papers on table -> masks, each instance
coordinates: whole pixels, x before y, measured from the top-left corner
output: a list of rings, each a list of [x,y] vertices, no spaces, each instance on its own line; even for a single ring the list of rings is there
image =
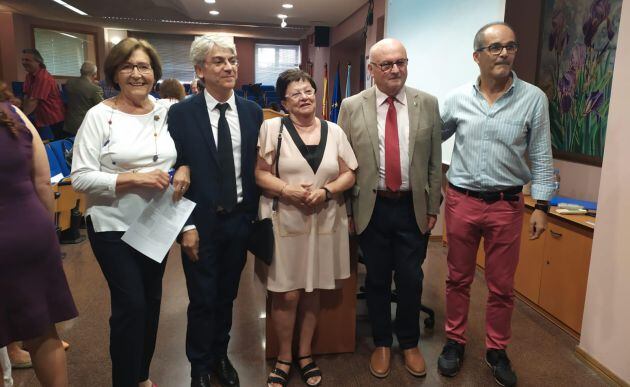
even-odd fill
[[[175,203],[172,199],[174,191],[173,187],[169,185],[168,189],[158,194],[151,200],[146,208],[135,222],[131,224],[128,230],[122,235],[122,240],[136,250],[159,263],[161,263],[193,210],[196,204],[188,199],[184,198]]]

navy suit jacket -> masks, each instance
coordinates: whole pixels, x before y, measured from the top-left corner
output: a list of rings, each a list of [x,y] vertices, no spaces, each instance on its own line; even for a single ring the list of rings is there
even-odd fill
[[[217,215],[216,211],[219,192],[220,176],[216,141],[213,137],[205,97],[202,93],[184,100],[170,107],[168,115],[168,129],[174,141],[177,152],[177,158],[176,167],[183,165],[189,166],[191,171],[191,183],[185,197],[193,201],[197,204],[187,224],[194,224],[199,228],[207,229],[217,225]],[[240,124],[241,138],[241,174],[243,189],[243,205],[252,220],[256,217],[260,192],[256,185],[254,173],[257,157],[257,147],[258,135],[263,119],[262,109],[254,102],[235,96],[235,101]]]

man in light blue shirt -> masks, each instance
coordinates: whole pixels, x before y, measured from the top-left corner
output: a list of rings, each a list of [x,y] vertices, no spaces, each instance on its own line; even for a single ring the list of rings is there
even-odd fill
[[[442,112],[444,140],[455,134],[455,144],[451,165],[447,175],[449,186],[447,191],[445,218],[449,250],[447,259],[449,271],[446,288],[446,329],[447,342],[438,360],[438,370],[444,376],[454,376],[460,370],[466,341],[465,335],[470,295],[470,286],[474,277],[479,240],[483,235],[486,260],[485,272],[489,293],[486,311],[486,361],[492,370],[496,381],[502,386],[514,386],[517,380],[505,350],[510,338],[510,323],[514,302],[514,276],[518,263],[524,206],[523,201],[522,186],[532,180],[532,198],[538,201],[530,221],[530,239],[537,239],[546,228],[548,203],[554,192],[552,158],[547,97],[539,88],[519,79],[511,69],[519,46],[513,29],[505,23],[491,23],[481,28],[475,36],[473,57],[481,71],[478,79],[451,92],[445,100]]]

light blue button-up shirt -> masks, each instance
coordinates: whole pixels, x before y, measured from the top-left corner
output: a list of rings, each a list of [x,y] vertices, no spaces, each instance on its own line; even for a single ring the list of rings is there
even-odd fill
[[[494,104],[490,105],[479,90],[478,82],[469,83],[454,90],[447,96],[441,109],[443,124],[442,137],[443,141],[456,134],[451,164],[447,174],[448,181],[457,186],[476,191],[498,191],[532,182],[531,194],[534,200],[550,200],[554,193],[553,161],[551,148],[550,129],[547,97],[538,87],[521,80],[512,72],[513,82],[510,87]]]

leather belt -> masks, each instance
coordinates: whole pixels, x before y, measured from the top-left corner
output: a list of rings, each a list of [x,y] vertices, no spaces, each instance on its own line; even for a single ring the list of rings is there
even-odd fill
[[[517,186],[509,188],[505,190],[499,191],[475,191],[466,189],[455,185],[449,182],[449,186],[453,189],[468,196],[483,200],[488,203],[492,203],[500,200],[511,201],[518,201],[521,199],[519,195],[522,191],[522,186]]]
[[[398,191],[380,190],[376,190],[376,193],[378,197],[380,197],[395,200],[403,199],[411,197],[412,193],[412,191]]]

